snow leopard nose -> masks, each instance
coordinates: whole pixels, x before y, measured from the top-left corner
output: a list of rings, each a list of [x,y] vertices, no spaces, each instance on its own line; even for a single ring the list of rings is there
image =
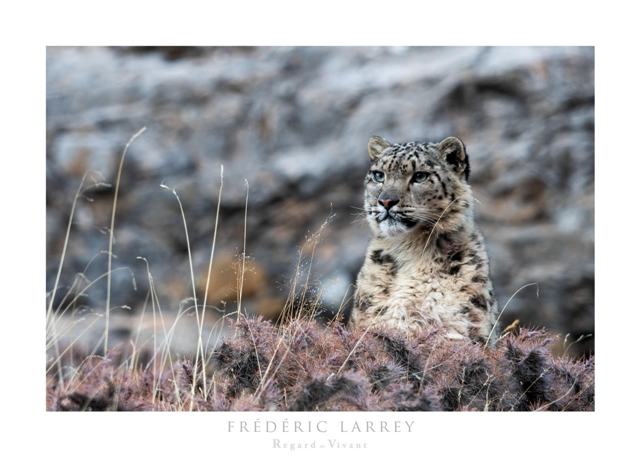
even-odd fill
[[[399,203],[399,199],[396,197],[389,196],[385,195],[386,196],[382,196],[378,199],[378,203],[388,210]]]

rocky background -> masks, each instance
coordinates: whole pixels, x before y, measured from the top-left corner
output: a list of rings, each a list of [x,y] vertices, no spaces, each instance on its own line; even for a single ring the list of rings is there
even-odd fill
[[[501,307],[525,284],[536,283],[515,294],[501,320],[505,326],[514,320],[576,337],[594,333],[594,62],[593,48],[443,48],[421,47],[391,48],[160,48],[49,48],[47,52],[47,292],[53,289],[74,194],[84,174],[91,171],[77,206],[55,306],[64,306],[77,296],[73,307],[95,312],[105,309],[106,281],[108,234],[115,177],[123,146],[140,127],[148,127],[128,152],[121,181],[116,219],[112,291],[114,318],[126,320],[140,312],[150,289],[145,264],[138,256],[147,258],[162,308],[175,311],[192,293],[185,233],[177,201],[161,184],[175,188],[185,208],[199,299],[203,299],[220,183],[220,167],[224,164],[224,183],[210,294],[211,318],[236,309],[240,282],[243,308],[274,319],[292,290],[306,284],[306,297],[317,298],[330,311],[349,298],[370,234],[361,212],[362,180],[368,164],[366,142],[374,133],[395,141],[436,140],[455,134],[466,142],[471,162],[471,183],[478,201],[475,214],[488,242],[494,282]],[[593,351],[593,337],[574,346],[574,355]],[[247,188],[245,277],[241,282]]]

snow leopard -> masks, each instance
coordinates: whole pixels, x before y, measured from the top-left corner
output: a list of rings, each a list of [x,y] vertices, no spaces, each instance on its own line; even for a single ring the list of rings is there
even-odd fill
[[[456,339],[469,339],[487,344],[495,341],[497,305],[490,276],[489,264],[484,240],[474,221],[473,208],[474,200],[469,182],[470,166],[465,144],[458,137],[448,137],[438,142],[416,142],[392,143],[381,137],[373,136],[368,143],[370,166],[364,181],[364,211],[373,236],[357,278],[353,307],[349,321],[353,326],[369,328],[390,328],[413,334],[429,324],[443,327],[448,337]]]

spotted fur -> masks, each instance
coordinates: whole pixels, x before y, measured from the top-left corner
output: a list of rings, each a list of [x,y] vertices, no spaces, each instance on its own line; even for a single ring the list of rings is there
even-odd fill
[[[489,273],[489,265],[483,238],[474,223],[472,193],[468,181],[470,168],[465,146],[458,138],[450,137],[438,143],[421,143],[413,142],[392,144],[380,137],[372,137],[369,142],[370,168],[365,179],[364,207],[374,236],[359,274],[351,321],[355,326],[396,328],[412,333],[431,321],[445,326],[451,338],[469,338],[484,342],[495,339],[496,304]]]

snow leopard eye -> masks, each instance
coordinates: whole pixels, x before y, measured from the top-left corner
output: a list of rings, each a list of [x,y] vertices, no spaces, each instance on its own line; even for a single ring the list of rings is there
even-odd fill
[[[373,180],[379,183],[380,183],[384,182],[385,178],[385,176],[384,172],[380,171],[373,171],[372,174]]]
[[[420,183],[426,181],[427,177],[428,177],[428,173],[424,172],[416,172],[413,176],[413,182]]]

